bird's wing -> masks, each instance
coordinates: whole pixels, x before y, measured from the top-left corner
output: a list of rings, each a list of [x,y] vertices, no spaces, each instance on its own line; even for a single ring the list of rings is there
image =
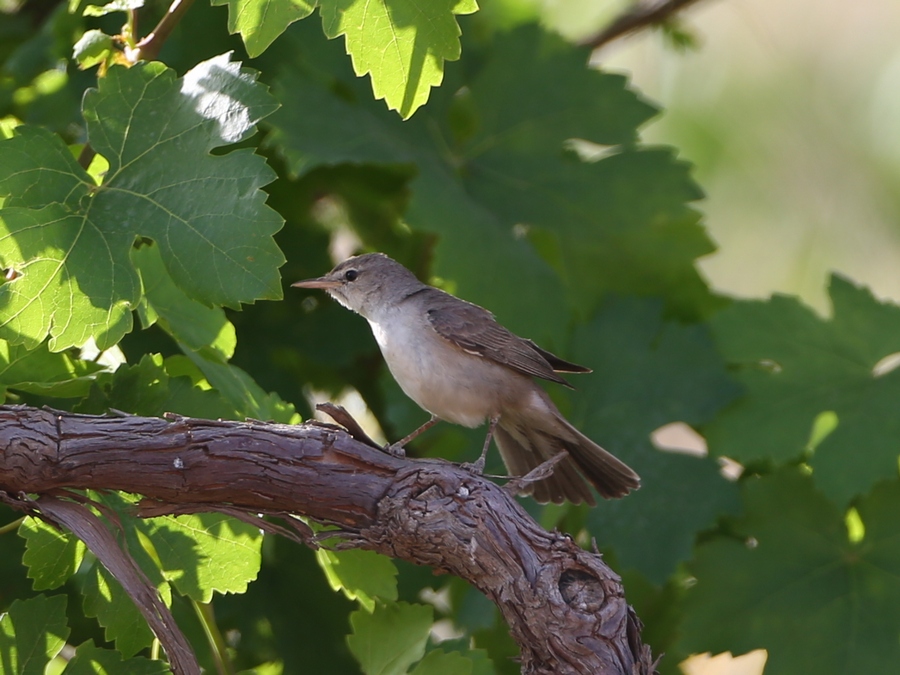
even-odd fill
[[[427,317],[433,329],[442,337],[466,352],[488,359],[524,374],[545,379],[568,386],[572,386],[555,372],[555,368],[568,372],[588,372],[588,370],[565,361],[537,347],[532,341],[518,337],[498,323],[490,312],[478,306],[449,295],[437,289],[429,288]]]

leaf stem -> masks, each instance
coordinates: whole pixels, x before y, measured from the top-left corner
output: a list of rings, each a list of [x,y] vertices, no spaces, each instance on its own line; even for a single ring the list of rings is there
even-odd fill
[[[217,672],[221,675],[234,675],[234,670],[229,658],[225,641],[215,620],[212,603],[202,603],[192,600],[192,604],[205,631],[216,667]]]
[[[624,36],[664,22],[676,13],[685,9],[699,0],[661,0],[663,1],[639,3],[620,15],[599,33],[582,40],[581,44],[596,49]]]
[[[174,0],[166,13],[151,33],[142,39],[138,44],[131,58],[134,63],[140,60],[154,60],[158,55],[164,43],[183,16],[195,0]]]
[[[0,527],[0,535],[6,534],[9,532],[14,531],[25,521],[26,515],[18,519]]]

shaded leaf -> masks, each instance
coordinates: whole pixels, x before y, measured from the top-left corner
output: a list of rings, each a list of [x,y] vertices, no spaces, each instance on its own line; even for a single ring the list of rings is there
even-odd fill
[[[358,600],[363,607],[371,613],[375,608],[375,598],[390,601],[396,601],[398,596],[397,587],[397,569],[392,560],[387,557],[374,552],[360,549],[334,551],[321,548],[316,551],[317,561],[325,573],[331,587],[335,590],[341,590],[350,600]]]
[[[896,480],[880,485],[859,503],[859,512],[866,529],[862,541],[850,542],[842,514],[815,488],[810,478],[792,469],[746,483],[744,490],[745,514],[734,526],[747,540],[717,540],[700,546],[691,569],[698,581],[689,594],[681,631],[681,646],[690,652],[729,651],[738,654],[764,647],[768,652],[766,675],[811,674],[889,673],[900,657],[900,484]]]
[[[200,602],[207,603],[212,599],[213,592],[226,593],[240,593],[245,591],[248,583],[256,578],[260,567],[261,531],[244,522],[216,513],[203,513],[191,515],[169,516],[146,520],[144,531],[152,544],[161,564],[162,573],[180,593]]]
[[[739,387],[730,379],[705,327],[663,321],[660,302],[632,299],[608,301],[593,321],[575,330],[572,354],[576,361],[593,368],[595,372],[578,378],[579,391],[571,395],[574,402],[572,421],[595,441],[631,465],[642,478],[642,488],[621,500],[603,501],[588,513],[588,526],[603,546],[612,546],[621,565],[636,568],[656,583],[662,584],[680,562],[690,557],[697,532],[712,526],[720,515],[738,510],[737,487],[722,477],[712,459],[658,451],[650,443],[650,434],[659,427],[676,421],[695,426],[704,424],[739,394]]]
[[[436,649],[427,653],[425,657],[416,666],[410,675],[473,675],[473,661],[457,652],[446,652],[440,649]]]
[[[140,657],[125,659],[118,652],[97,648],[91,639],[77,647],[74,656],[63,671],[64,675],[165,675],[171,672],[165,663]]]
[[[359,662],[364,675],[403,675],[412,664],[422,658],[433,621],[433,611],[431,607],[400,602],[377,606],[372,613],[362,610],[352,613],[350,617],[353,633],[346,638],[352,652]]]
[[[26,600],[14,600],[7,611],[0,619],[0,675],[44,675],[45,667],[62,649],[70,631],[66,623],[66,611],[67,597],[61,596],[40,596]]]
[[[900,417],[896,413],[896,402],[900,397],[900,370],[881,371],[875,368],[884,358],[900,351],[900,306],[878,302],[866,288],[858,287],[839,276],[832,277],[830,288],[834,317],[824,320],[793,297],[777,295],[766,301],[739,301],[713,318],[712,325],[719,346],[728,361],[740,367],[738,375],[748,394],[716,420],[709,428],[710,450],[744,462],[766,460],[777,463],[794,462],[810,450],[814,424],[821,413],[834,413],[837,427],[816,445],[811,461],[814,480],[821,490],[837,503],[846,503],[855,496],[868,492],[876,481],[897,476],[900,447]]]

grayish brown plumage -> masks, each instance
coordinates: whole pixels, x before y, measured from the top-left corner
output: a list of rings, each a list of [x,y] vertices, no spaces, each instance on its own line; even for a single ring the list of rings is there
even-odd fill
[[[410,271],[384,254],[376,253],[349,258],[323,277],[294,283],[301,288],[323,288],[340,303],[367,319],[392,375],[407,395],[436,418],[472,428],[491,421],[485,451],[492,433],[510,474],[520,477],[563,450],[570,456],[555,466],[553,475],[526,488],[538,502],[595,502],[582,473],[605,498],[621,497],[641,484],[633,470],[574,428],[532,378],[536,377],[569,386],[558,372],[585,373],[591,370],[564,360],[503,328],[489,311],[420,282]],[[408,441],[430,425],[424,425],[404,440]]]

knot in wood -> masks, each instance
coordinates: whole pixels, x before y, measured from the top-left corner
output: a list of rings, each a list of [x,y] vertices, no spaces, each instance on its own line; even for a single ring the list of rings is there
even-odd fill
[[[578,611],[585,613],[591,613],[598,612],[606,602],[607,595],[603,587],[602,581],[592,574],[580,569],[565,569],[560,576],[558,586],[561,595],[566,604]]]

